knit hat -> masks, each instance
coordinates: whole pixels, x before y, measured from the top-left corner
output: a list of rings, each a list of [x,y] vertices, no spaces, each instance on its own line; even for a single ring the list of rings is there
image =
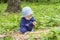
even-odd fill
[[[33,12],[31,8],[29,7],[24,7],[22,10],[22,17],[29,16],[27,15],[33,14]]]

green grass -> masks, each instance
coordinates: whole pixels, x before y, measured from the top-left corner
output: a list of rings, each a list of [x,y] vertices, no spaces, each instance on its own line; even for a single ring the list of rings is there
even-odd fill
[[[48,4],[48,3],[41,3],[39,4],[39,3],[32,3],[32,4],[28,2],[26,3],[26,2],[22,2],[21,5],[22,8],[26,6],[28,6],[31,7],[34,13],[33,15],[35,18],[37,23],[36,29],[40,29],[42,27],[43,28],[43,27],[55,27],[55,26],[60,26],[60,3],[53,4],[53,3],[51,4],[51,3]],[[10,31],[11,29],[15,29],[15,28],[18,29],[19,28],[19,23],[21,18],[21,12],[16,14],[16,13],[11,13],[11,14],[9,14],[4,11],[6,10],[7,7],[7,4],[4,4],[2,3],[2,4],[0,4],[1,6],[0,6],[0,28],[2,28],[3,30]],[[28,4],[28,5],[27,5]],[[3,28],[2,27],[3,27]]]
[[[28,2],[22,2],[21,5],[22,8],[26,6],[27,6],[31,7],[34,13],[33,16],[35,17],[37,24],[35,28],[34,29],[36,30],[47,27],[48,28],[49,27],[53,27],[51,28],[56,27],[60,26],[60,3],[50,3],[46,2],[48,3],[45,2],[41,3],[43,2],[39,3],[32,3],[32,4]],[[0,33],[2,33],[7,32],[7,33],[13,30],[18,30],[19,29],[19,25],[21,17],[22,12],[21,14],[21,12],[16,14],[17,13],[12,13],[10,14],[5,12],[6,8],[7,8],[7,4],[5,3],[6,4],[2,4],[4,3],[0,4]]]

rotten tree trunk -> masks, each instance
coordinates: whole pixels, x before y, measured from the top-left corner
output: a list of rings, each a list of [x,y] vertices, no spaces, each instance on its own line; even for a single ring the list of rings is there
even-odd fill
[[[34,0],[30,0],[28,1],[32,3],[33,1]]]
[[[20,12],[21,10],[20,0],[8,0],[8,5],[6,11],[7,12],[12,12],[17,13],[15,12]]]

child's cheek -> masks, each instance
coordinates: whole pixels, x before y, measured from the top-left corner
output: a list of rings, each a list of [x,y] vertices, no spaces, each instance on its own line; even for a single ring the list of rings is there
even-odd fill
[[[26,20],[30,20],[32,17],[25,17]]]
[[[26,20],[30,20],[30,18],[26,18]]]

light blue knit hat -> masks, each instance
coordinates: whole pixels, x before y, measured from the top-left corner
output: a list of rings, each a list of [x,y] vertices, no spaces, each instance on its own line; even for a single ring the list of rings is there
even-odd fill
[[[22,17],[24,17],[30,14],[33,14],[33,12],[31,8],[27,6],[28,7],[24,7],[22,10]]]

